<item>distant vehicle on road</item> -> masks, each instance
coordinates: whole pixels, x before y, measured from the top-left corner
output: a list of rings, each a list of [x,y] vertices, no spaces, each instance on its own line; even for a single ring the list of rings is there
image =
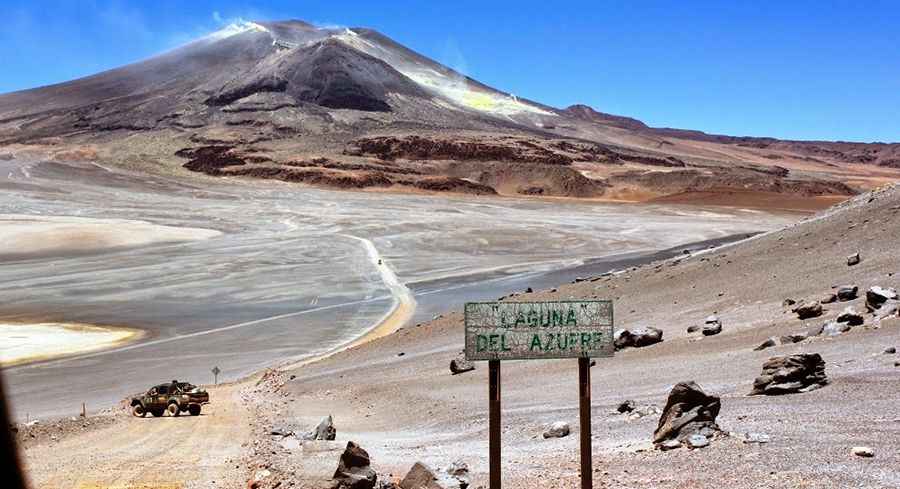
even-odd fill
[[[185,411],[194,417],[200,414],[202,404],[209,404],[209,393],[189,383],[174,380],[170,383],[162,384],[150,388],[145,394],[132,398],[131,402],[132,414],[137,417],[144,417],[148,412],[156,417],[162,416],[167,412],[172,416],[178,416]]]

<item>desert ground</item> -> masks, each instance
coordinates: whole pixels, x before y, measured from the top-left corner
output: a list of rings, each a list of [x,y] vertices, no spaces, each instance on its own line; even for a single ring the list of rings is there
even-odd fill
[[[833,319],[847,306],[864,312],[865,290],[873,286],[898,287],[898,260],[888,244],[900,234],[900,189],[889,187],[859,197],[784,228],[712,249],[704,249],[552,287],[506,296],[503,301],[602,298],[615,300],[616,327],[654,326],[664,331],[664,340],[650,347],[621,349],[613,358],[599,359],[592,370],[594,477],[595,487],[719,488],[723,479],[735,487],[891,488],[900,485],[900,417],[895,407],[900,400],[898,356],[884,352],[900,343],[900,318],[890,317],[878,322],[867,312],[864,324],[838,336],[812,338],[759,351],[753,349],[769,337],[794,333]],[[381,480],[399,480],[417,460],[438,470],[460,459],[471,469],[472,488],[487,485],[487,369],[480,363],[475,371],[452,376],[448,366],[463,346],[462,318],[458,309],[317,360],[284,365],[227,386],[210,389],[214,400],[207,415],[196,418],[137,419],[117,408],[88,418],[24,427],[20,433],[32,479],[38,487],[91,487],[89,483],[126,487],[158,487],[147,470],[117,471],[117,466],[184,467],[184,475],[174,487],[237,487],[251,482],[257,487],[328,487],[346,442],[355,441],[368,451]],[[578,482],[577,436],[544,440],[541,434],[550,422],[565,421],[577,431],[577,372],[574,360],[503,362],[504,483],[506,487],[574,487]],[[692,380],[723,401],[718,423],[727,434],[701,449],[654,450],[651,440],[661,409],[673,384]],[[829,384],[812,392],[779,396],[746,396],[767,358],[796,353],[820,353],[825,361]],[[826,305],[823,316],[800,321],[784,300],[816,300],[844,284],[859,285],[862,298]],[[336,441],[304,441],[270,433],[308,430],[330,414],[337,430]],[[720,316],[724,332],[710,337],[685,332],[711,314]],[[95,442],[102,448],[103,457],[58,450]],[[629,398],[646,416],[616,414],[616,406]],[[871,446],[876,456],[867,459],[850,453],[853,446]],[[744,443],[747,434],[766,435],[768,443]],[[165,424],[166,437],[152,436],[151,428]],[[847,256],[860,252],[861,263],[848,267]],[[164,439],[172,436],[184,441],[170,447]]]

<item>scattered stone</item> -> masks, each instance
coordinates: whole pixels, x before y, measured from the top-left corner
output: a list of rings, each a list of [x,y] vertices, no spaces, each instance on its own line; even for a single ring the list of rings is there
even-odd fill
[[[871,458],[875,456],[875,452],[873,448],[864,446],[852,447],[851,452],[852,454],[861,457],[867,458]]]
[[[461,351],[450,363],[450,370],[453,376],[455,375],[475,370],[475,363],[468,361],[465,357],[465,352]]]
[[[332,441],[336,439],[336,429],[334,425],[332,416],[330,415],[321,420],[319,424],[311,431],[303,436],[303,440],[319,440]]]
[[[822,304],[816,301],[809,303],[802,301],[791,311],[798,315],[799,319],[803,320],[820,316],[823,312]]]
[[[614,337],[614,344],[616,350],[628,347],[643,347],[658,343],[662,341],[663,331],[659,329],[651,327],[643,327],[632,330],[623,329],[615,332]]]
[[[616,409],[618,413],[629,413],[635,410],[635,406],[634,401],[630,400],[625,400],[618,405]]]
[[[525,291],[526,295],[527,294],[533,293],[533,289],[530,287],[528,287]]]
[[[820,300],[819,302],[823,304],[830,304],[836,302],[837,302],[838,298],[834,293],[826,293]]]
[[[458,460],[448,466],[445,471],[446,474],[459,481],[459,488],[464,489],[470,485],[469,476],[470,473],[468,465],[464,461]]]
[[[861,259],[859,252],[856,253],[847,257],[847,264],[848,266],[852,266],[856,265],[860,263]]]
[[[845,285],[839,287],[837,291],[837,299],[843,302],[856,299],[858,295],[858,286],[854,285]]]
[[[851,330],[852,328],[849,323],[844,322],[830,321],[824,325],[820,334],[824,336],[836,336],[847,332]]]
[[[793,306],[796,302],[794,299],[788,298],[783,301],[782,305],[785,307]]]
[[[701,448],[705,447],[709,445],[709,441],[707,437],[703,435],[699,434],[693,434],[687,437],[687,443],[688,447],[694,449]]]
[[[754,351],[762,351],[762,350],[777,346],[779,343],[779,339],[775,337],[770,337],[759,345],[754,348]]]
[[[559,421],[552,424],[545,430],[542,437],[546,439],[551,438],[560,438],[565,437],[569,435],[571,431],[569,424],[564,422]]]
[[[842,323],[846,323],[850,326],[858,326],[864,324],[864,319],[863,315],[859,313],[852,307],[847,307],[837,318],[837,322]]]
[[[416,462],[404,478],[400,483],[400,489],[466,489],[469,485],[468,478],[468,467],[462,464],[464,469],[465,477],[460,477],[447,473],[437,473],[421,462]]]
[[[782,345],[798,343],[805,340],[808,336],[804,333],[795,333],[793,334],[784,335],[779,337],[779,341]]]
[[[894,363],[894,367],[900,367],[900,361],[898,361]]]
[[[876,320],[879,321],[889,317],[895,317],[900,316],[900,301],[896,300],[888,300],[878,309],[874,312]]]
[[[682,447],[682,442],[677,439],[668,439],[656,445],[660,450],[665,451],[676,449]]]
[[[654,443],[658,445],[667,440],[676,439],[683,442],[688,439],[691,435],[698,434],[708,438],[719,432],[719,428],[715,420],[719,413],[721,405],[719,397],[707,395],[694,381],[677,383],[671,390],[653,437]]]
[[[690,326],[686,329],[687,333],[694,333],[701,330],[702,328],[702,326],[697,325],[693,325],[691,326]]]
[[[866,291],[866,306],[869,311],[874,311],[882,307],[887,302],[891,300],[898,300],[898,295],[896,290],[892,288],[885,288],[878,286],[874,286]]]
[[[702,329],[702,334],[705,336],[711,336],[719,334],[722,330],[722,325],[718,317],[714,315],[706,317],[705,323]]]
[[[756,378],[752,390],[749,395],[776,395],[806,392],[825,386],[828,382],[825,372],[825,363],[819,354],[801,354],[786,356],[774,357],[763,364],[762,375]]]
[[[369,454],[355,443],[350,441],[341,456],[338,467],[333,477],[334,482],[333,489],[373,489],[377,480],[377,476],[375,472],[370,466],[370,459]]]
[[[748,444],[754,443],[759,444],[770,443],[770,436],[766,434],[760,433],[746,433],[740,436],[743,443]]]
[[[896,354],[897,350],[895,347],[887,347],[883,352],[883,354]]]

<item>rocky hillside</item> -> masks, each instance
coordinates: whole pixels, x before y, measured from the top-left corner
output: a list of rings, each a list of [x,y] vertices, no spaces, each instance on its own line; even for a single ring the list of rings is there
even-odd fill
[[[230,27],[150,59],[66,83],[0,95],[0,155],[97,160],[107,164],[187,177],[195,173],[281,180],[337,188],[368,189],[643,200],[665,197],[691,201],[709,194],[748,194],[760,206],[774,195],[841,198],[900,176],[897,144],[810,143],[707,135],[691,131],[651,128],[634,119],[602,113],[585,106],[556,109],[491,88],[423,56],[368,28],[328,29],[293,20],[280,22],[248,22]],[[222,150],[207,154],[202,166],[189,156],[213,146]]]

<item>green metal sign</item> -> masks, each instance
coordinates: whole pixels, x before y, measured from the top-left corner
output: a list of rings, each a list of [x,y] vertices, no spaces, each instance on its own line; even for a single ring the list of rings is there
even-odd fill
[[[611,301],[549,301],[545,302],[475,302],[465,304],[465,355],[468,360],[510,360],[599,357],[612,356],[614,352],[613,333],[613,307]]]

